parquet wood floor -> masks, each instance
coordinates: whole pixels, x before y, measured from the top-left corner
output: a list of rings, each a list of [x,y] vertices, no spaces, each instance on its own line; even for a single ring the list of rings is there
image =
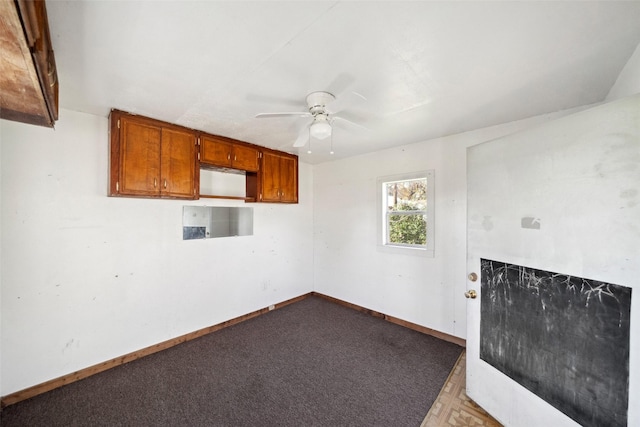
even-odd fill
[[[503,427],[500,423],[493,418],[474,402],[466,395],[466,352],[463,352],[457,362],[436,400],[421,425],[421,427],[447,427],[451,426],[460,427]]]

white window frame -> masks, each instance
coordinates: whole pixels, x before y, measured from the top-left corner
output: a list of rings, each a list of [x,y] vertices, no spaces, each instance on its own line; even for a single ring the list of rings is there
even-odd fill
[[[378,213],[377,218],[378,229],[377,246],[379,251],[390,253],[429,257],[434,257],[435,253],[435,182],[433,170],[422,171],[406,173],[388,176],[378,177],[376,181],[377,185],[377,209]],[[427,241],[425,246],[418,247],[410,245],[394,244],[388,243],[388,237],[387,210],[385,184],[400,181],[405,181],[422,178],[427,178],[427,207],[426,211],[427,223]]]

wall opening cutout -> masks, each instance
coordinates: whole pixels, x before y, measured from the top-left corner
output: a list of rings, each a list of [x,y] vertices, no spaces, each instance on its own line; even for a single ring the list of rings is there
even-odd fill
[[[221,207],[199,206],[183,206],[183,240],[187,240],[213,238],[239,236],[246,236],[253,235],[253,208],[245,207]]]

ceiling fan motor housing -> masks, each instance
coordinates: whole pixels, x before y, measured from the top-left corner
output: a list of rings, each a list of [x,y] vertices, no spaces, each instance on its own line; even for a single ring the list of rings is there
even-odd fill
[[[310,112],[315,115],[321,113],[326,114],[325,107],[326,109],[326,105],[335,100],[335,96],[330,93],[322,91],[317,91],[309,94],[306,99],[307,104]]]

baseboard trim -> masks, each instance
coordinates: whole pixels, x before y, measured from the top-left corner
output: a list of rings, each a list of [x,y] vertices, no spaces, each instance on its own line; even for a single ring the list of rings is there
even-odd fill
[[[212,326],[207,327],[136,351],[127,354],[80,370],[10,394],[2,397],[0,403],[1,408],[11,405],[57,388],[80,380],[110,369],[158,352],[172,347],[179,344],[189,341],[256,317],[273,310],[281,308],[309,297],[312,293],[309,293],[275,304],[273,308],[266,307]]]
[[[2,408],[30,398],[110,369],[189,341],[256,317],[270,311],[284,307],[312,296],[316,296],[332,302],[385,320],[398,325],[465,347],[466,347],[466,340],[391,316],[317,292],[310,292],[274,305],[272,309],[266,307],[212,326],[207,327],[118,357],[42,383],[4,396],[0,400],[0,407]]]
[[[466,340],[455,336],[451,335],[432,329],[382,313],[351,303],[323,294],[316,292],[310,292],[313,295],[341,305],[375,317],[381,318],[390,322],[425,334],[430,335],[448,342],[456,344],[466,348]]]

